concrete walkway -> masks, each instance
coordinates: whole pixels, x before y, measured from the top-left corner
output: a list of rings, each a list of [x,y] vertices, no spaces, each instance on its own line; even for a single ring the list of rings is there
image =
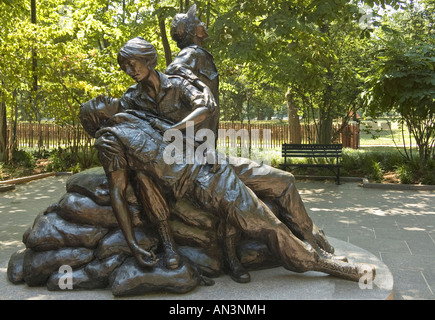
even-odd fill
[[[338,186],[331,182],[322,182],[302,181],[297,183],[298,188],[312,219],[328,236],[348,242],[372,253],[388,266],[394,277],[394,298],[398,300],[407,299],[435,299],[435,191],[385,190],[362,188],[356,183],[347,182]],[[51,177],[19,185],[13,190],[0,193],[0,299],[28,299],[30,294],[31,298],[49,299],[64,298],[59,292],[50,292],[44,288],[29,288],[25,286],[14,286],[7,281],[6,274],[7,265],[11,254],[24,247],[21,241],[24,231],[31,226],[36,215],[53,203],[57,202],[64,193],[67,176]],[[62,293],[68,294],[71,299],[89,298],[100,299],[111,299],[111,292],[97,291],[93,293],[78,292]],[[10,293],[20,290],[28,292],[22,296]]]
[[[314,222],[328,235],[351,243],[374,254],[389,267],[394,279],[395,300],[410,299],[435,299],[435,191],[391,190],[363,188],[356,183],[344,183],[338,186],[330,182],[299,182],[298,187],[305,204]]]

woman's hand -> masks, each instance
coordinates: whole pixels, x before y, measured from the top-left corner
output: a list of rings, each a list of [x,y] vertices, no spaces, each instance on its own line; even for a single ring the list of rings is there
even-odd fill
[[[106,154],[113,156],[118,156],[120,151],[119,146],[120,145],[113,140],[114,139],[108,139],[104,134],[98,138],[97,142],[100,147],[100,148],[104,149]]]
[[[162,132],[167,130],[171,128],[172,127],[168,124],[156,118],[152,118],[151,120],[150,118],[150,123],[153,128],[158,130],[162,131]]]
[[[203,93],[206,104],[209,108],[210,112],[212,112],[216,109],[217,105],[216,101],[213,95],[213,94],[209,88],[210,87],[205,86],[203,89]]]

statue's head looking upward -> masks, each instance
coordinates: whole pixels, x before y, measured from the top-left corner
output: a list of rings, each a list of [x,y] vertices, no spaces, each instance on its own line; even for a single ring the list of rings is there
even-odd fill
[[[181,49],[187,46],[196,44],[197,45],[201,45],[202,41],[208,36],[205,25],[195,16],[196,12],[196,5],[194,4],[185,15],[184,13],[176,14],[174,18],[171,25],[170,31],[172,39],[177,42],[177,46]]]

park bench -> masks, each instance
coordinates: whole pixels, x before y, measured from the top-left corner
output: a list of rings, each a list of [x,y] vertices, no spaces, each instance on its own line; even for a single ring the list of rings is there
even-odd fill
[[[282,144],[282,156],[285,162],[280,165],[283,170],[290,169],[289,172],[299,167],[322,167],[330,169],[335,175],[337,184],[340,184],[340,174],[342,150],[342,144]],[[313,158],[315,163],[303,163],[305,164],[287,162],[292,158]],[[316,163],[316,158],[322,158],[326,159],[326,163]]]

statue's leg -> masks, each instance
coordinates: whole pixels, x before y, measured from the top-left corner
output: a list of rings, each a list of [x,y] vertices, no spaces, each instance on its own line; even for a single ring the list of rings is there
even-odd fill
[[[136,240],[131,219],[131,217],[125,195],[128,182],[128,174],[126,170],[118,170],[107,173],[112,207],[121,230],[132,253],[136,258],[139,264],[143,267],[153,267],[157,262],[153,254],[141,248]]]
[[[250,209],[246,210],[246,202],[243,206],[237,207],[237,205],[231,209],[231,216],[228,221],[244,231],[248,236],[257,238],[268,244],[268,246],[275,255],[279,257],[286,269],[297,272],[318,271],[326,273],[344,279],[358,282],[364,277],[369,277],[374,280],[375,274],[375,267],[368,264],[352,264],[345,261],[331,259],[323,257],[311,247],[296,237],[292,233],[270,210],[261,200],[255,201]],[[253,199],[255,199],[255,195],[251,190]]]
[[[224,237],[223,241],[224,245],[223,246],[225,259],[229,272],[230,277],[235,281],[241,283],[247,283],[251,281],[250,275],[247,270],[243,267],[237,255],[236,246],[240,238],[240,232],[231,225],[224,222],[225,224]]]
[[[283,221],[298,238],[307,242],[316,249],[320,248],[326,255],[334,253],[334,248],[329,243],[322,230],[317,227],[309,216],[298,191],[295,185],[295,181],[294,177],[291,173],[263,164],[259,164],[248,159],[237,159],[232,165],[239,178],[262,199],[270,199],[276,203],[281,209],[277,216]]]
[[[367,269],[375,270],[369,266],[365,269],[358,265],[350,264],[346,262],[323,258],[310,246],[296,237],[285,224],[281,222],[263,202],[259,200],[255,193],[239,180],[231,168],[223,165],[213,176],[207,174],[199,178],[195,185],[194,194],[198,200],[225,215],[226,222],[252,238],[260,240],[267,244],[269,248],[281,261],[284,267],[294,272],[320,271],[347,279],[357,281],[366,273]]]
[[[126,196],[126,192],[129,181],[129,174],[126,166],[127,162],[122,147],[117,139],[111,133],[105,133],[95,140],[95,145],[98,151],[99,160],[103,166],[108,179],[110,196],[112,208],[121,230],[132,253],[135,257],[138,263],[143,267],[153,267],[157,262],[153,253],[145,250],[140,247],[135,237],[130,213]]]
[[[323,257],[339,260],[347,261],[347,257],[333,255],[334,249],[327,239],[323,231],[316,226],[309,217],[299,193],[294,183],[290,180],[294,180],[293,176],[282,171],[284,174],[274,171],[270,172],[274,172],[278,179],[287,180],[288,182],[288,186],[277,200],[282,208],[288,208],[280,212],[280,218],[292,231],[297,237],[307,242]]]
[[[137,182],[137,191],[145,212],[152,223],[156,225],[160,236],[165,254],[165,264],[168,269],[175,269],[179,267],[181,259],[177,251],[176,245],[167,221],[169,217],[169,208],[167,202],[154,182],[143,172],[138,172],[136,176]]]

